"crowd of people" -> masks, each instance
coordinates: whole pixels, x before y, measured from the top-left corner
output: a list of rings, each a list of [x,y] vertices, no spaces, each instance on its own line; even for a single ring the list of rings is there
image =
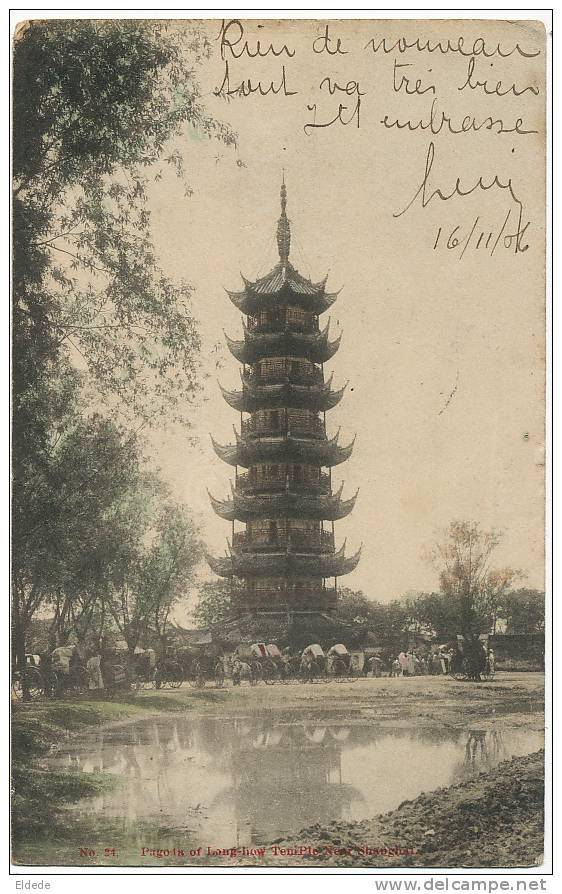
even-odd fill
[[[449,674],[456,651],[451,647],[440,647],[425,654],[419,653],[414,649],[402,650],[396,655],[390,657],[386,663],[380,656],[373,656],[366,661],[364,670],[365,674],[371,673],[375,677],[381,677],[386,669],[389,677],[410,677],[424,675],[444,675]],[[486,654],[486,663],[488,671],[493,674],[495,670],[495,654],[491,648]]]

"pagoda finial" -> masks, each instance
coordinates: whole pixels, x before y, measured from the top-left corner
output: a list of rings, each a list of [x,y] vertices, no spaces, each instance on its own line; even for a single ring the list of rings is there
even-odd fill
[[[284,174],[284,169],[280,194],[281,202],[281,215],[278,221],[277,230],[277,240],[280,259],[283,264],[287,262],[289,257],[291,236],[289,220],[286,215],[287,193]]]

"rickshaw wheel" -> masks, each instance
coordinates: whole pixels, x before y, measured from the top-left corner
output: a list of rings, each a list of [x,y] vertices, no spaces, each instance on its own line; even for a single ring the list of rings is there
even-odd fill
[[[27,684],[31,698],[35,699],[41,696],[44,691],[44,683],[41,675],[37,668],[31,668],[26,672]]]
[[[183,673],[180,665],[176,662],[170,662],[167,666],[168,679],[166,681],[170,688],[176,689],[181,687],[183,680]]]
[[[338,682],[343,682],[345,677],[347,673],[347,668],[344,662],[340,659],[335,659],[332,664],[332,674],[334,679]]]
[[[459,682],[463,682],[468,680],[469,676],[467,672],[460,670],[458,671],[450,671],[449,674],[453,679]]]

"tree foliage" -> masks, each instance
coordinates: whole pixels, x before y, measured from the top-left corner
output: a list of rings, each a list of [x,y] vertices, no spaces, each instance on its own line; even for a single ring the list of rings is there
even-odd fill
[[[26,628],[40,607],[51,607],[58,638],[81,634],[89,624],[102,629],[110,615],[119,618],[131,641],[150,589],[152,623],[164,631],[171,606],[182,589],[182,578],[198,556],[197,538],[187,516],[150,482],[143,467],[139,442],[122,425],[139,427],[163,416],[182,420],[198,385],[197,358],[200,340],[191,309],[189,287],[171,280],[160,268],[152,240],[149,202],[151,185],[171,166],[189,194],[183,166],[186,130],[233,145],[233,132],[205,114],[195,70],[211,49],[203,33],[156,21],[51,20],[26,24],[16,35],[13,62],[13,581],[14,645],[23,661]]]
[[[482,594],[489,568],[490,557],[500,540],[500,534],[494,531],[483,532],[477,523],[464,521],[452,521],[444,534],[443,539],[435,543],[428,553],[429,559],[438,572],[442,591],[454,604],[459,618],[459,632],[471,637],[481,632],[481,619],[479,609],[482,598]]]
[[[91,385],[103,396],[113,395],[147,421],[162,413],[181,415],[179,396],[185,403],[198,384],[195,363],[199,340],[185,285],[174,283],[160,270],[152,243],[147,192],[150,178],[160,178],[167,163],[183,178],[184,158],[177,144],[188,126],[232,145],[234,137],[230,130],[209,117],[202,106],[194,69],[210,50],[206,39],[195,30],[191,35],[160,22],[52,20],[33,23],[17,38],[14,51],[14,283],[15,395],[22,395],[34,381],[31,362],[52,360],[61,350],[80,360],[91,375]]]
[[[192,614],[196,627],[205,628],[217,624],[227,619],[232,613],[231,605],[235,594],[234,586],[229,580],[219,579],[214,581],[207,581],[202,583],[198,590],[197,602]]]
[[[536,589],[528,588],[519,588],[519,589],[506,592],[502,599],[499,615],[506,623],[506,634],[535,634],[544,633],[545,627],[545,593]]]

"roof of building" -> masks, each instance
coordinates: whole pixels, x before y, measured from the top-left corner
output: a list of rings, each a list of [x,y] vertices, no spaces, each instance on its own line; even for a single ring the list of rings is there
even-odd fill
[[[315,283],[298,272],[289,260],[291,240],[290,222],[286,213],[287,193],[284,181],[281,187],[281,213],[277,226],[277,242],[280,260],[270,272],[254,281],[248,280],[241,274],[244,284],[244,290],[240,292],[227,292],[233,303],[244,313],[252,314],[271,305],[273,299],[283,298],[286,303],[295,304],[317,314],[324,312],[337,298],[337,293],[326,295],[325,290],[327,276]]]
[[[348,445],[343,446],[338,443],[339,430],[332,439],[321,440],[309,438],[298,438],[291,435],[244,439],[235,430],[236,444],[220,445],[211,438],[214,450],[219,458],[233,466],[238,465],[247,468],[258,462],[301,462],[331,467],[341,464],[350,457],[354,447],[355,439]]]
[[[305,408],[318,412],[326,411],[336,406],[342,398],[348,383],[335,392],[330,389],[332,375],[327,382],[310,385],[303,385],[293,384],[288,381],[284,383],[259,385],[255,384],[248,375],[242,374],[243,390],[228,390],[219,385],[223,396],[227,403],[238,411],[251,412],[261,408],[287,407],[292,408]]]
[[[342,332],[335,340],[329,341],[329,323],[322,331],[310,332],[299,332],[286,328],[276,332],[261,333],[249,330],[244,324],[244,340],[238,340],[232,339],[224,332],[229,351],[239,362],[250,364],[267,357],[288,355],[305,358],[316,363],[324,363],[331,359],[337,351],[341,343]]]
[[[344,553],[345,545],[335,553],[304,554],[292,552],[288,550],[263,554],[257,553],[240,553],[232,552],[230,556],[215,558],[207,555],[207,561],[214,572],[223,577],[291,576],[295,577],[304,576],[338,577],[351,572],[357,567],[361,553],[361,548],[352,556],[346,557]]]
[[[249,495],[238,492],[233,487],[231,499],[220,501],[209,494],[212,506],[217,515],[229,521],[236,520],[245,522],[260,518],[301,518],[333,521],[346,517],[353,510],[358,493],[346,500],[341,499],[343,483],[338,492],[331,494],[304,494],[288,490],[279,494]]]

